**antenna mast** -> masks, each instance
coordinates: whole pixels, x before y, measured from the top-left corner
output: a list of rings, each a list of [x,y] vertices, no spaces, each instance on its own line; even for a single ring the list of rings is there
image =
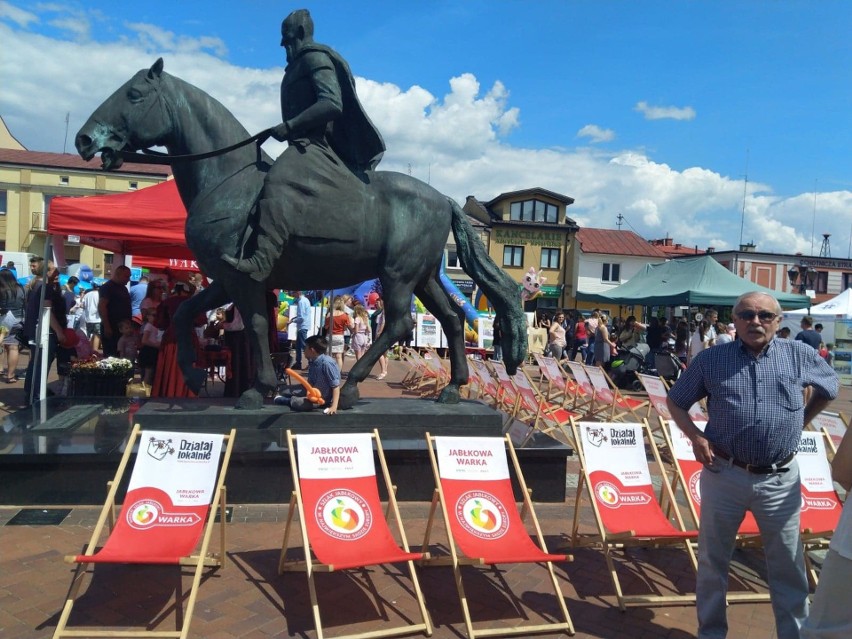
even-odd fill
[[[744,183],[744,191],[742,204],[741,219],[741,229],[740,234],[739,245],[742,246],[743,242],[744,221],[745,217],[745,211],[747,191],[748,179],[749,151],[747,148],[746,166],[745,170]]]

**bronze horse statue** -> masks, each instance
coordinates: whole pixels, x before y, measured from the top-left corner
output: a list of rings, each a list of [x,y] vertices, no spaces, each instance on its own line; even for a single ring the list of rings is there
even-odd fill
[[[140,70],[99,107],[77,134],[75,142],[79,155],[88,160],[100,151],[104,170],[120,167],[123,154],[162,145],[171,157],[174,177],[187,213],[186,241],[202,269],[213,284],[181,305],[173,319],[178,337],[178,362],[189,389],[199,391],[206,372],[194,366],[195,354],[190,337],[193,319],[197,314],[234,301],[243,319],[258,369],[254,386],[241,394],[237,408],[258,409],[277,382],[269,351],[265,294],[268,289],[330,290],[378,278],[384,292],[385,330],[352,369],[341,391],[340,408],[351,408],[359,398],[357,387],[384,352],[412,330],[410,307],[412,292],[439,320],[448,340],[452,379],[438,399],[449,404],[459,401],[459,387],[468,381],[462,313],[443,288],[438,277],[446,240],[452,227],[462,268],[480,287],[494,306],[502,331],[505,366],[512,374],[526,356],[526,324],[516,283],[492,261],[458,204],[419,180],[398,172],[367,171],[362,190],[341,205],[341,214],[359,220],[349,238],[291,234],[267,282],[258,282],[221,261],[221,254],[237,254],[244,241],[271,158],[251,144],[219,154],[211,152],[231,148],[250,135],[222,104],[196,87],[163,71],[163,59],[158,59],[151,68]]]

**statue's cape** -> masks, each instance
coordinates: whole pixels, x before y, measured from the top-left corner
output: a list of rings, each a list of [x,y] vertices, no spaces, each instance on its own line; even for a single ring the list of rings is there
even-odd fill
[[[330,58],[333,63],[342,95],[343,109],[342,114],[333,124],[329,142],[335,152],[352,170],[372,170],[378,165],[386,148],[382,136],[367,115],[357,96],[354,79],[347,63],[338,53],[329,47],[318,43],[312,43],[301,49],[300,56],[309,51],[322,52]]]

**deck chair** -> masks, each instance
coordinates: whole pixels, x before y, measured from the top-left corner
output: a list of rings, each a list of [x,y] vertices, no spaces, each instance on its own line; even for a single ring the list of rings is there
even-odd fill
[[[584,419],[594,418],[603,408],[600,409],[596,408],[595,395],[595,390],[583,364],[578,362],[566,362],[567,365],[574,379],[574,400],[569,409],[576,411],[585,412]]]
[[[648,395],[649,401],[646,418],[650,418],[651,407],[657,412],[658,416],[665,420],[671,419],[671,415],[668,408],[666,401],[668,393],[668,389],[665,383],[661,377],[653,376],[640,373],[636,373],[636,375]],[[695,403],[688,411],[690,416],[694,421],[706,422],[707,418],[699,403]]]
[[[498,402],[499,389],[484,361],[475,359],[468,359],[468,365],[470,369],[470,374],[475,380],[477,394],[477,398],[497,409]]]
[[[838,524],[843,506],[835,489],[831,473],[831,469],[826,452],[826,441],[831,439],[826,433],[806,430],[801,435],[797,456],[801,480],[802,502],[800,517],[801,534],[805,549],[806,565],[811,583],[815,586],[818,581],[818,576],[810,561],[808,551],[826,548],[828,542]]]
[[[631,418],[637,422],[645,418],[639,413],[650,405],[649,401],[626,396],[620,391],[603,368],[595,366],[588,366],[585,371],[594,389],[595,404],[603,408],[600,418],[609,421],[622,421],[626,418]]]
[[[824,411],[816,416],[810,423],[809,428],[813,430],[820,430],[827,436],[826,443],[832,454],[832,458],[836,452],[841,440],[845,434],[849,424],[849,420],[842,413],[832,413]]]
[[[534,393],[528,393],[521,391],[513,377],[509,375],[503,363],[491,361],[496,380],[499,385],[499,396],[502,410],[508,414],[511,419],[519,421],[531,426],[535,423],[539,408]],[[523,374],[519,369],[516,377]]]
[[[568,560],[566,555],[549,554],[513,445],[508,437],[432,437],[427,433],[426,437],[436,485],[425,533],[423,548],[427,550],[437,509],[440,504],[448,539],[449,557],[429,557],[423,565],[452,565],[468,638],[565,631],[573,635],[574,629],[551,562]],[[561,617],[550,623],[517,625],[510,628],[475,628],[471,617],[460,568],[461,564],[478,566],[540,562],[547,569]],[[523,497],[523,510],[519,513],[515,503],[507,458],[511,460]],[[532,540],[523,522],[525,514],[529,514],[536,541]]]
[[[572,387],[573,381],[565,377],[561,368],[558,362],[555,358],[542,355],[536,354],[534,358],[539,368],[541,377],[541,391],[549,401],[559,400],[563,405],[573,401],[575,393]]]
[[[663,479],[661,489],[669,504],[676,503],[657,449],[647,423],[622,423],[576,422],[572,420],[572,430],[581,467],[572,532],[572,541],[575,546],[588,543],[600,547],[603,551],[617,599],[618,607],[623,611],[629,606],[684,604],[696,601],[694,594],[656,594],[624,595],[612,555],[628,546],[651,548],[664,545],[681,546],[686,552],[693,569],[697,571],[697,559],[691,543],[697,536],[697,530],[686,530],[678,509],[673,510],[674,523],[667,517],[655,495],[646,454],[646,445],[650,448],[660,475]],[[587,539],[578,536],[581,501],[585,491],[592,508],[598,532]]]
[[[552,437],[560,438],[563,433],[563,429],[568,426],[572,417],[579,418],[578,414],[571,411],[558,404],[552,403],[536,388],[525,369],[519,368],[515,376],[511,378],[522,397],[525,405],[533,405],[537,406],[535,418],[531,424],[534,428]]]
[[[424,632],[428,637],[433,632],[413,562],[424,558],[422,553],[410,552],[377,429],[370,433],[324,434],[295,435],[288,429],[287,437],[294,487],[287,519],[279,564],[279,574],[288,571],[306,571],[314,622],[318,638],[322,639],[324,634],[315,583],[315,573],[346,570],[384,564],[405,563],[413,586],[413,594],[418,604],[421,621],[368,632],[340,635],[336,639],[395,636]],[[373,454],[374,442],[388,495],[388,512],[395,519],[400,539],[400,545],[395,540],[380,502]],[[304,560],[291,560],[287,558],[290,534],[296,512],[299,516],[299,523],[304,551]]]
[[[106,636],[135,637],[187,637],[203,572],[205,567],[224,567],[225,523],[225,479],[236,432],[232,429],[228,435],[155,431],[142,431],[138,423],[132,430],[114,479],[108,485],[108,495],[90,540],[82,554],[64,558],[77,566],[69,592],[54,634],[54,639],[67,636],[86,637]],[[113,631],[67,627],[87,566],[94,563],[192,565],[195,569],[184,612],[175,631],[149,630],[144,629]],[[118,519],[113,516],[117,492],[137,441],[139,448]],[[217,508],[220,508],[220,551],[217,556],[208,553]],[[111,531],[103,547],[96,547],[107,522]],[[181,593],[177,593],[179,610]]]
[[[700,519],[700,507],[701,503],[700,486],[700,475],[703,465],[695,459],[691,442],[672,419],[666,419],[659,417],[666,440],[674,458],[677,484],[682,487],[687,499],[688,506],[694,526],[698,527]],[[757,524],[751,512],[747,511],[739,529],[739,534],[742,538],[759,535]],[[707,421],[694,421],[695,425],[703,432]]]

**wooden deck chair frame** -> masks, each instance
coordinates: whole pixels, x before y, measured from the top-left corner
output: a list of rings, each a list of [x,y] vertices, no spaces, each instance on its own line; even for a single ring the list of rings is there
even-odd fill
[[[300,482],[295,443],[298,437],[289,430],[286,433],[294,487],[291,497],[279,562],[279,574],[290,571],[306,572],[314,623],[318,639],[323,639],[324,634],[314,578],[316,572],[335,572],[335,566],[322,563],[313,557],[311,553],[312,548],[305,523],[306,519],[305,509]],[[421,617],[422,622],[417,624],[408,624],[379,630],[335,636],[335,639],[369,639],[383,637],[399,636],[423,632],[430,637],[432,633],[432,626],[413,561],[409,560],[406,563]],[[385,519],[395,521],[400,540],[400,548],[406,553],[410,552],[395,494],[395,488],[391,481],[378,430],[374,429],[370,434],[371,440],[375,445],[381,471],[388,497]],[[289,545],[289,538],[296,512],[298,512],[302,543],[304,551],[305,560],[287,560],[286,555]],[[365,566],[374,564],[365,561]]]
[[[635,530],[607,530],[600,506],[592,493],[592,485],[582,438],[579,430],[584,424],[598,428],[610,426],[617,428],[629,425],[624,423],[600,422],[579,422],[572,419],[571,426],[577,455],[580,462],[580,474],[578,482],[572,531],[572,546],[590,545],[600,547],[603,552],[620,610],[625,611],[627,607],[665,605],[683,605],[695,602],[695,594],[661,595],[650,594],[624,595],[613,558],[613,551],[621,551],[630,546],[634,547],[683,546],[693,570],[697,572],[697,559],[692,542],[697,536],[697,531],[686,529],[679,511],[676,507],[672,513],[677,523],[677,527],[669,522],[671,529],[667,535],[641,535]],[[649,426],[646,420],[635,423],[640,427],[645,444],[651,450],[655,463],[662,478],[661,492],[669,503],[676,504],[673,492]],[[578,534],[582,497],[584,490],[591,505],[598,533],[582,539]],[[656,505],[660,510],[660,516],[668,520],[660,505],[661,500],[657,498]]]
[[[503,400],[504,409],[513,419],[532,426],[535,422],[540,409],[533,390],[528,394],[525,389],[519,388],[514,378],[508,374],[502,362],[491,362]],[[520,367],[517,374],[524,374]]]
[[[850,420],[842,413],[835,413],[823,411],[813,419],[808,428],[812,430],[821,430],[826,436],[826,443],[827,447],[831,452],[832,458],[836,454],[839,443],[849,426]]]
[[[606,403],[599,407],[600,402],[598,401],[594,387],[591,382],[586,371],[586,366],[580,362],[567,362],[568,369],[575,382],[575,399],[574,403],[569,409],[573,411],[580,411],[584,413],[583,419],[599,419],[599,414],[603,412],[609,407]]]
[[[551,403],[535,385],[524,368],[520,368],[512,379],[518,390],[525,399],[525,405],[537,404],[535,417],[531,424],[533,428],[552,437],[559,439],[563,433],[563,427],[568,426],[570,422],[570,418],[579,416],[562,406]]]
[[[672,457],[672,491],[675,496],[680,488],[684,493],[687,504],[687,508],[694,526],[698,529],[700,520],[699,507],[696,503],[691,484],[691,478],[687,478],[677,453],[679,449],[673,439],[672,431],[678,428],[673,420],[658,416],[660,428]],[[756,522],[751,514],[747,513],[745,518],[738,531],[738,545],[750,548],[761,546],[760,533]],[[732,592],[728,591],[727,596],[728,603],[747,603],[768,601],[770,597],[768,593],[750,592]],[[696,425],[703,430],[702,422],[695,421]],[[692,458],[686,461],[697,462]],[[742,579],[738,580],[746,585]]]
[[[463,555],[457,545],[447,502],[442,485],[441,476],[435,449],[435,438],[427,432],[426,439],[436,485],[427,522],[423,545],[424,551],[428,549],[433,525],[436,518],[436,510],[440,507],[448,540],[449,556],[437,557],[429,557],[422,562],[424,566],[439,566],[448,565],[452,567],[460,601],[467,634],[469,638],[517,635],[524,635],[548,632],[566,632],[571,635],[575,633],[573,624],[569,613],[551,561],[544,561],[563,620],[554,623],[521,625],[508,628],[476,628],[471,617],[461,571],[461,565],[480,566],[488,565],[482,557],[468,557]],[[531,526],[534,530],[538,548],[544,553],[548,553],[543,534],[531,500],[531,492],[526,485],[511,438],[507,435],[501,438],[519,484],[523,499],[523,506],[519,515],[522,522],[528,514]],[[573,560],[571,556],[566,556],[567,561]],[[496,563],[518,563],[508,561]],[[463,442],[465,437],[456,438]]]
[[[640,400],[624,395],[606,372],[603,367],[586,367],[587,374],[595,390],[595,398],[610,411],[606,421],[624,421],[624,417],[631,417],[636,423],[646,418],[638,412],[650,406],[650,400]],[[612,402],[607,402],[605,398],[608,394],[612,396]],[[595,384],[597,379],[599,383]]]
[[[564,371],[555,358],[537,354],[535,354],[534,359],[539,368],[540,374],[540,378],[539,385],[541,393],[547,400],[551,402],[560,398],[563,406],[574,400],[574,393],[570,386],[572,380],[564,375]],[[560,377],[555,377],[558,370]]]
[[[206,567],[224,569],[226,536],[225,532],[226,516],[226,495],[225,480],[237,429],[232,429],[224,438],[225,447],[222,454],[215,486],[198,553],[181,559],[180,565],[195,567],[180,629],[173,631],[151,630],[102,630],[75,628],[68,629],[67,625],[89,563],[80,561],[76,555],[66,556],[65,561],[77,565],[66,600],[54,633],[53,638],[68,637],[175,637],[185,639],[188,635],[203,573]],[[107,524],[111,533],[115,523],[115,504],[118,488],[125,473],[131,456],[142,431],[140,425],[136,423],[131,432],[114,479],[107,483],[108,494],[90,539],[82,556],[94,555],[104,529]],[[220,547],[218,555],[208,553],[217,510],[219,511]],[[177,593],[176,607],[181,603],[181,593]]]
[[[811,585],[815,587],[818,583],[818,574],[808,553],[812,551],[826,549],[837,525],[843,505],[836,491],[832,477],[828,454],[830,449],[831,435],[823,429],[815,431],[804,431],[799,446],[798,458],[802,477],[802,509],[800,515],[801,537],[804,547],[806,568]],[[821,485],[824,490],[813,494],[809,493],[808,486],[817,488]],[[824,519],[820,513],[829,510],[833,513]],[[809,455],[817,455],[815,463],[807,461]],[[809,438],[813,438],[814,449],[809,450]]]

